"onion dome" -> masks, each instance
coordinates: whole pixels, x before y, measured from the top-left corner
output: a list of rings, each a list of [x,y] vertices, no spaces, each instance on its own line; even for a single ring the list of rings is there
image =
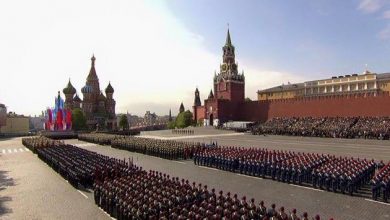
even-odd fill
[[[106,101],[106,97],[104,96],[102,92],[101,92],[98,98],[98,101]]]
[[[73,99],[74,102],[81,102],[82,101],[77,94],[76,94],[74,98]]]
[[[76,92],[76,90],[73,86],[70,81],[70,78],[66,88],[63,89],[63,93],[66,94],[75,94]]]
[[[105,90],[106,94],[109,93],[114,93],[114,90],[110,83],[109,81],[109,83]]]
[[[83,94],[88,93],[92,93],[93,92],[93,88],[89,85],[85,85],[81,90]]]

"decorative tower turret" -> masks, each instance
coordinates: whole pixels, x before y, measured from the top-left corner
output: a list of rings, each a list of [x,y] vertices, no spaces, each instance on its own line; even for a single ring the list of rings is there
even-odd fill
[[[179,113],[181,113],[185,111],[185,109],[183,104],[182,102],[179,108]]]
[[[81,108],[81,101],[82,101],[79,97],[77,93],[73,99],[73,108]]]
[[[69,78],[69,80],[67,85],[63,90],[63,92],[65,96],[65,109],[73,109],[73,97],[76,92],[76,90],[71,83]]]
[[[214,99],[214,95],[212,90],[211,89],[208,97],[208,99]]]
[[[171,122],[172,122],[172,118],[171,109],[169,110],[169,114],[168,121]]]
[[[114,89],[111,84],[110,81],[109,83],[105,90],[106,96],[107,97],[106,102],[106,110],[108,114],[108,118],[110,119],[114,119],[115,117],[115,107],[116,103],[114,99],[113,98]]]
[[[98,76],[97,76],[95,68],[95,63],[96,57],[95,59],[94,54],[91,58],[91,67],[88,75],[86,81],[86,85],[90,86],[92,89],[91,98],[92,99],[88,101],[91,101],[92,103],[96,103],[100,94],[100,89]],[[95,107],[94,106],[93,111],[96,111]]]
[[[198,88],[196,88],[195,93],[194,106],[201,106],[200,94]]]
[[[193,117],[194,121],[197,121],[198,120],[197,109],[197,108],[201,106],[200,94],[198,88],[196,88],[195,92],[195,96],[193,110]]]

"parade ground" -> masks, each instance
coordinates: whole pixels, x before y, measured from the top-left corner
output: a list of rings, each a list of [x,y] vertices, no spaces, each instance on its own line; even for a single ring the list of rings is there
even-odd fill
[[[122,159],[133,158],[134,162],[147,170],[151,169],[161,171],[176,176],[208,185],[210,189],[215,188],[217,192],[222,189],[226,192],[237,193],[239,197],[245,195],[249,199],[254,197],[257,203],[263,200],[268,207],[273,202],[278,207],[283,206],[288,210],[295,208],[301,211],[306,211],[313,215],[318,214],[324,219],[332,218],[337,219],[390,219],[390,203],[384,203],[370,200],[369,195],[356,196],[352,197],[338,193],[329,192],[317,189],[232,173],[219,170],[212,168],[196,166],[191,160],[183,161],[173,161],[111,148],[110,146],[103,146],[72,139],[65,142],[105,155]],[[0,219],[107,219],[111,218],[94,204],[92,189],[76,189],[68,183],[35,155],[21,144],[21,138],[12,138],[10,139],[0,139]],[[276,136],[255,136],[248,134],[238,133],[210,128],[194,128],[194,135],[175,134],[167,130],[160,131],[142,132],[142,137],[211,143],[227,146],[264,147],[269,149],[290,150],[298,152],[313,152],[388,161],[390,157],[390,141],[351,139],[334,139]]]

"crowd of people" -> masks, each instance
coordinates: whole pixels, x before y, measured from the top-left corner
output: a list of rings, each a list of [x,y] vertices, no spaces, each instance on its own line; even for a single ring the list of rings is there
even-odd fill
[[[382,196],[382,200],[386,202],[387,202],[390,197],[390,162],[385,165],[382,163],[379,170],[372,180],[371,179],[372,198],[377,201],[379,197]]]
[[[32,140],[24,140],[23,143],[34,143],[39,157],[76,187],[80,184],[86,187],[92,185],[94,190],[94,202],[111,216],[120,220],[133,219],[235,219],[250,219],[261,220],[272,219],[293,220],[298,219],[309,220],[307,212],[298,214],[296,208],[288,211],[283,207],[276,207],[275,203],[267,207],[263,201],[256,203],[254,198],[247,200],[245,196],[240,199],[236,194],[218,192],[214,189],[209,190],[207,186],[175,177],[155,171],[148,172],[137,166],[131,161],[120,160],[106,156],[70,145],[58,142],[54,145],[47,145],[43,142],[39,142],[39,138],[32,138]],[[320,216],[316,215],[313,219],[320,220]]]
[[[212,147],[203,149],[194,155],[194,163],[201,166],[206,166],[237,173],[276,180],[283,182],[309,186],[335,192],[346,193],[352,195],[369,184],[373,178],[376,170],[381,168],[381,163],[375,163],[374,160],[369,160],[356,158],[338,157],[331,155],[274,150],[270,150],[263,148],[218,147]],[[388,183],[390,167],[384,167],[382,173],[382,178]],[[383,192],[388,192],[387,184]]]
[[[262,135],[266,134],[279,135],[306,136],[321,137],[344,138],[358,138],[373,139],[388,140],[390,137],[390,117],[317,117],[319,118],[311,117],[303,117],[281,118],[277,117],[269,120],[264,123],[258,123],[252,127],[252,133]]]
[[[175,160],[183,159],[184,160],[192,158],[194,154],[204,148],[204,145],[199,143],[187,142],[178,141],[170,140],[165,140],[153,139],[137,137],[124,137],[122,138],[117,138],[111,141],[112,147],[133,152],[159,157],[166,159]]]
[[[194,134],[194,130],[188,129],[173,129],[171,130],[172,134],[181,134],[188,135],[192,135]]]

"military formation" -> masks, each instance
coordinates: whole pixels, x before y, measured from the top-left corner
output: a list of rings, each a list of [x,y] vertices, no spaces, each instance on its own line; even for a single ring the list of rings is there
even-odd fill
[[[271,119],[264,123],[259,123],[251,128],[253,134],[266,135],[264,134],[280,135],[303,136],[320,137],[343,138],[359,138],[370,139],[389,140],[390,136],[390,117],[312,117],[304,117],[280,118],[276,117]]]
[[[102,145],[111,145],[111,141],[116,139],[119,138],[124,137],[120,135],[109,134],[101,133],[86,133],[84,134],[78,134],[78,139],[84,141]]]
[[[372,198],[377,201],[380,196],[384,202],[388,202],[388,201],[390,197],[390,162],[385,165],[382,163],[379,171],[370,182],[372,191]]]
[[[39,157],[65,178],[75,187],[82,186],[86,187],[93,186],[95,203],[111,216],[120,219],[227,219],[282,220],[309,219],[307,212],[298,215],[295,209],[288,211],[283,207],[277,208],[274,203],[267,208],[262,200],[257,204],[253,198],[248,201],[245,196],[240,199],[236,194],[218,192],[214,189],[209,190],[207,186],[175,177],[152,170],[148,172],[137,166],[131,161],[120,160],[59,142],[53,142],[54,145],[49,145],[38,138],[31,138],[31,140],[24,140],[24,143],[34,144]],[[317,214],[313,219],[321,220]]]
[[[288,212],[284,207],[277,208],[273,203],[268,209],[263,201],[256,203],[254,198],[247,200],[245,196],[240,199],[236,194],[226,193],[222,191],[216,192],[215,189],[208,189],[207,185],[191,183],[187,180],[181,179],[174,177],[155,171],[145,171],[141,168],[134,165],[127,168],[122,167],[116,176],[112,178],[102,175],[97,178],[94,185],[94,195],[95,203],[113,217],[120,220],[135,219],[177,219],[181,220],[190,219],[231,219],[235,220],[243,219],[266,220],[270,219],[275,220],[295,220],[300,219],[305,220],[309,219],[307,213],[303,213],[299,216],[295,208]],[[311,219],[321,220],[318,215]]]
[[[383,200],[386,201],[389,195],[389,173],[390,167],[386,166],[382,168],[372,160],[361,159],[357,158],[338,157],[331,155],[285,151],[263,149],[257,148],[223,147],[211,147],[205,148],[193,156],[194,163],[201,166],[206,166],[237,173],[276,180],[282,182],[310,186],[325,190],[353,195],[363,188],[368,185],[373,178],[377,169],[381,169],[374,179],[376,179],[377,184],[373,187],[373,191],[378,192],[382,189]],[[378,193],[375,193],[376,200]]]
[[[190,135],[193,135],[195,133],[194,130],[188,129],[173,129],[171,130],[172,134]]]
[[[108,175],[113,174],[117,166],[122,166],[123,161],[109,157],[71,145],[65,144],[61,141],[57,141],[42,137],[28,138],[22,140],[26,147],[33,145],[39,158],[45,162],[54,170],[70,182],[76,188],[80,186],[87,187],[91,187],[94,181],[96,170],[100,170]]]
[[[199,152],[200,150],[204,148],[204,145],[199,143],[187,142],[178,141],[170,140],[164,140],[152,139],[137,137],[124,137],[122,138],[118,138],[111,141],[112,147],[120,149],[144,154],[172,160],[181,160],[191,159],[195,153]]]
[[[45,137],[41,136],[43,137],[26,138],[22,138],[22,144],[32,151],[32,152],[36,153],[37,149],[51,146],[58,146],[64,144],[64,141],[62,140],[55,140]]]

